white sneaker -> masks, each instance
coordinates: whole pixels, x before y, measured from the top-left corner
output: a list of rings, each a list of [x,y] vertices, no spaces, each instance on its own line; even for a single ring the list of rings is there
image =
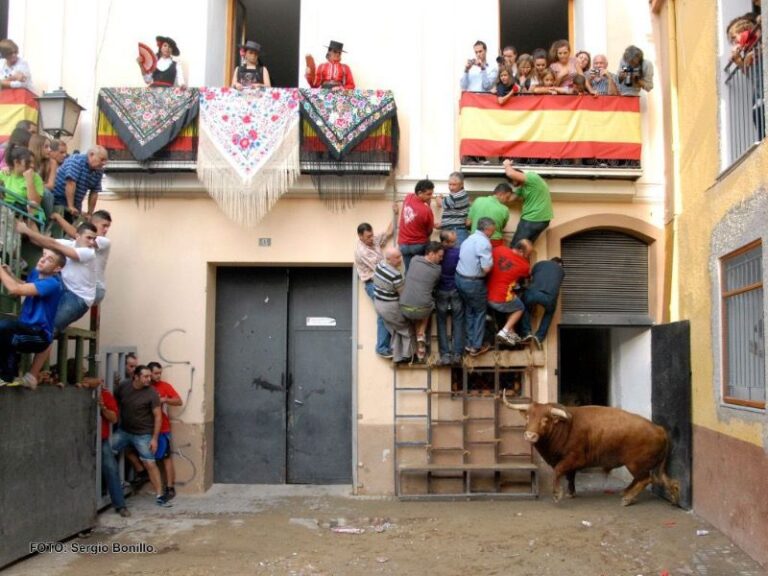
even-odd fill
[[[15,379],[11,386],[22,386],[34,390],[37,388],[38,383],[36,378],[30,373],[27,373],[22,376]]]

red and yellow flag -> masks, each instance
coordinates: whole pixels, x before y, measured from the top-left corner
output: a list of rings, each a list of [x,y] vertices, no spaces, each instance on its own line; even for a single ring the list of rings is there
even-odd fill
[[[495,95],[465,92],[461,96],[459,130],[461,156],[472,156],[559,159],[590,158],[629,160],[641,160],[641,134],[639,101],[637,97],[574,95],[522,95],[511,98],[503,105],[499,105]]]
[[[33,93],[23,88],[7,89],[0,90],[0,143],[7,141],[11,133],[14,129],[17,123],[22,120],[29,120],[37,123],[38,119],[38,104]]]

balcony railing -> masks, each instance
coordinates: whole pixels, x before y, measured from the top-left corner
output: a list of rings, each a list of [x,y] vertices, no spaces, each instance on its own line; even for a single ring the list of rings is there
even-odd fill
[[[727,161],[730,166],[756,143],[760,142],[765,136],[764,88],[763,81],[763,57],[761,44],[759,43],[742,53],[742,65],[737,65],[730,61],[725,70],[727,132],[726,137],[728,146]]]
[[[460,103],[459,144],[463,172],[471,175],[498,174],[504,172],[501,165],[503,158],[511,158],[515,164],[535,167],[537,172],[553,176],[626,178],[635,179],[642,175],[640,162],[642,149],[639,97],[574,95],[518,95],[499,106],[496,96],[491,94],[463,92]]]

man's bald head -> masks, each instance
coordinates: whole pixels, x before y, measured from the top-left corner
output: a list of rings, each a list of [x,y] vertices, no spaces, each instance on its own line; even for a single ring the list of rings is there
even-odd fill
[[[388,264],[394,267],[399,268],[402,262],[402,255],[400,250],[396,247],[390,246],[385,250],[384,255],[386,260]]]

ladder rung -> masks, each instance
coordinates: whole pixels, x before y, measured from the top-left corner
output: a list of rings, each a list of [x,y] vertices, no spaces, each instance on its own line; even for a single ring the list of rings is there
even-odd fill
[[[476,441],[471,440],[467,440],[467,444],[480,445],[486,445],[495,444],[501,442],[501,439],[496,439],[492,440]]]
[[[416,446],[429,446],[429,443],[425,441],[398,441],[400,442],[395,442],[395,445],[399,447]]]
[[[428,388],[420,387],[403,387],[401,388],[395,388],[396,393],[397,392],[404,391],[415,391],[428,392],[429,390]]]
[[[426,418],[429,416],[425,414],[396,414],[395,417],[396,419],[400,418],[407,419],[411,419]]]

